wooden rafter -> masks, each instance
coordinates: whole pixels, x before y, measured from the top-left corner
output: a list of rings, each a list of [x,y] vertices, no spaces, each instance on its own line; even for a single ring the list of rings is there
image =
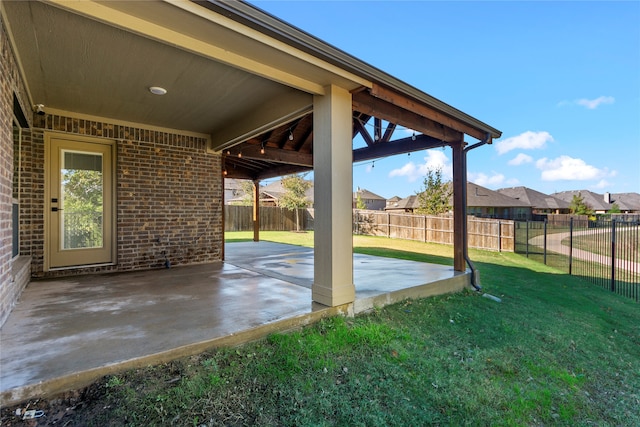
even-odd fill
[[[312,166],[313,162],[313,156],[309,153],[304,153],[272,147],[265,147],[264,154],[261,151],[261,147],[256,145],[249,145],[247,144],[243,146],[242,153],[242,159],[255,160],[265,162],[284,163],[293,165],[308,166]]]
[[[381,142],[389,142],[397,126],[397,124],[393,123],[388,123],[386,127],[385,132],[381,139]]]
[[[364,121],[363,121],[357,117],[353,119],[353,123],[354,129],[353,135],[354,137],[359,133],[367,145],[370,146],[374,144],[374,140],[370,133],[367,130],[365,126],[367,121],[369,120],[370,116],[364,116],[368,118]]]
[[[480,140],[486,139],[486,133],[482,131],[433,109],[404,96],[399,95],[396,93],[379,85],[374,84],[370,92],[371,96],[387,102],[403,109],[414,112],[421,116],[434,121],[454,130],[468,135]]]
[[[400,125],[410,128],[422,133],[441,140],[445,142],[451,142],[459,141],[464,138],[462,133],[447,126],[413,112],[405,109],[381,99],[373,97],[365,91],[353,94],[353,109],[366,114]]]

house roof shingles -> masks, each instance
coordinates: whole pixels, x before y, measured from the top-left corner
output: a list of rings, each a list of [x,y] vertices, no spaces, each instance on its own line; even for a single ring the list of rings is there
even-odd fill
[[[539,209],[569,209],[569,203],[563,200],[540,192],[526,187],[520,186],[521,187],[504,188],[497,190],[499,193],[524,202],[529,204],[531,207]]]
[[[531,204],[508,196],[470,182],[467,185],[467,207],[500,207],[505,208],[509,207],[524,208],[532,208]],[[401,209],[415,209],[419,208],[419,203],[416,195],[412,195],[401,200],[395,203],[389,204],[386,209],[390,210]]]
[[[565,191],[552,194],[552,196],[563,200],[569,203],[572,201],[574,195],[581,195],[585,203],[596,211],[610,211],[614,202],[615,202],[622,211],[640,211],[640,194],[636,193],[610,193],[611,204],[605,201],[605,195],[586,190],[572,190],[570,191]]]

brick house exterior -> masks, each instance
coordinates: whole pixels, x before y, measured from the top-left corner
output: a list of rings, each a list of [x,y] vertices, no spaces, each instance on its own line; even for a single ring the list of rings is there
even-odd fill
[[[113,123],[105,120],[53,115],[33,115],[25,102],[24,89],[6,33],[2,25],[0,33],[1,62],[0,85],[2,89],[0,141],[0,271],[0,326],[4,321],[30,278],[113,271],[125,271],[165,267],[167,259],[172,266],[221,261],[223,240],[221,156],[207,150],[208,138],[167,131],[159,131],[142,125],[138,127]],[[45,228],[44,224],[45,202],[45,136],[47,132],[93,137],[115,141],[116,163],[116,261],[111,265],[45,272],[44,263]],[[21,161],[20,182],[20,211],[19,252],[23,262],[12,256],[12,205],[14,182],[14,156]],[[14,151],[13,134],[14,96],[21,100],[20,105],[32,126],[22,129],[20,153]],[[30,273],[21,278],[12,266],[16,264],[30,266]]]
[[[14,187],[18,180],[14,178],[14,155],[13,128],[14,106],[23,108],[27,105],[24,85],[20,78],[14,53],[10,45],[4,22],[0,20],[0,326],[5,320],[28,281],[28,262],[19,264],[24,267],[19,269],[13,255],[13,213]]]

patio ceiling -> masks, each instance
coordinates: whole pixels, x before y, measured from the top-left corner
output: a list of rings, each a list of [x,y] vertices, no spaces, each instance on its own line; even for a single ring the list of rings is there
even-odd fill
[[[501,135],[499,131],[295,28],[243,2],[206,1],[202,2],[73,2],[54,0],[48,2],[1,2],[0,7],[13,43],[32,104],[44,104],[46,112],[105,118],[126,123],[137,123],[201,135],[210,139],[212,150],[222,152],[227,177],[261,179],[313,169],[313,95],[323,95],[326,85],[338,85],[353,92],[353,136],[361,134],[367,146],[353,150],[353,161],[359,161],[457,143],[466,135],[488,142]],[[394,139],[396,125],[417,130],[416,137]],[[167,95],[157,96],[148,92],[151,85],[167,88]]]

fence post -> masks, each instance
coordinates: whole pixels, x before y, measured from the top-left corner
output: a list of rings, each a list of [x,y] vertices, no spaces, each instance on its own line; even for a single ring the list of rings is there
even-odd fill
[[[426,244],[427,240],[427,215],[425,215],[423,216],[424,224],[424,240],[423,240]]]
[[[501,222],[502,221],[498,220],[498,251],[501,252],[501,232]]]
[[[614,218],[611,221],[611,291],[615,293],[615,276],[616,254],[616,222]]]
[[[543,255],[543,264],[546,265],[547,263],[547,220],[545,217],[544,224],[544,236]]]
[[[572,260],[573,240],[573,219],[571,216],[569,225],[570,229],[570,233],[569,256],[569,275],[572,275]]]
[[[390,213],[387,213],[387,237],[390,238],[390,220]]]
[[[526,256],[528,259],[529,255],[529,221],[527,218],[526,223],[526,243],[525,241],[526,247]]]

